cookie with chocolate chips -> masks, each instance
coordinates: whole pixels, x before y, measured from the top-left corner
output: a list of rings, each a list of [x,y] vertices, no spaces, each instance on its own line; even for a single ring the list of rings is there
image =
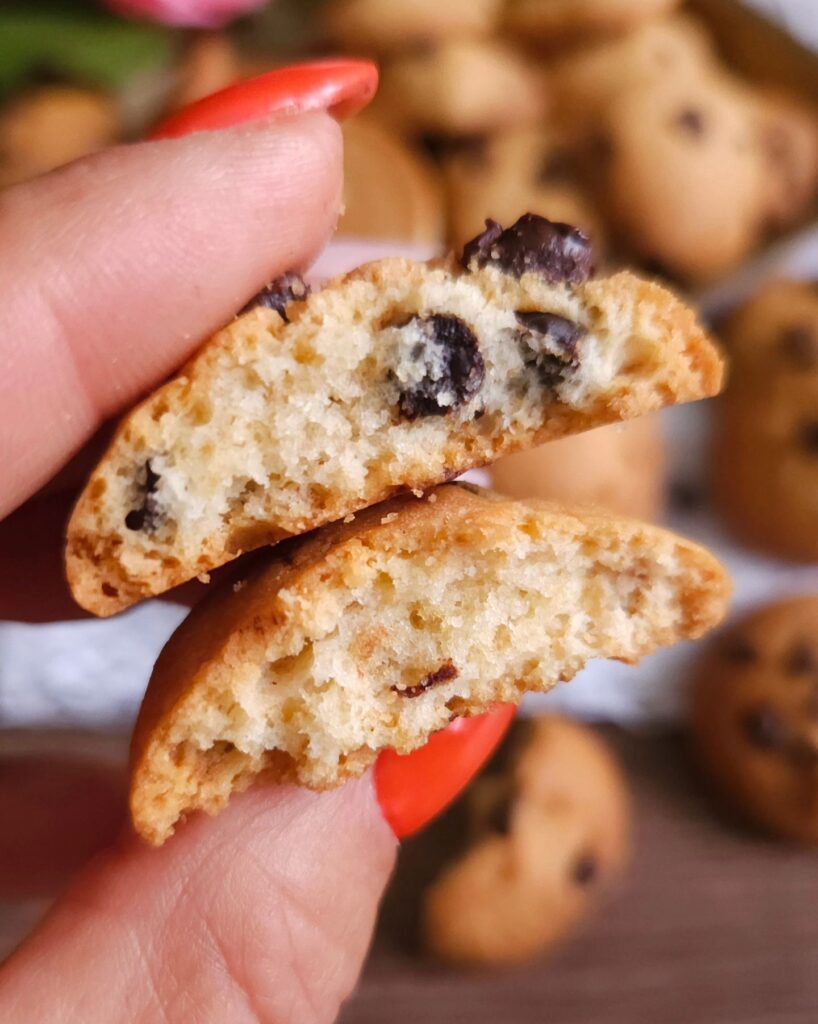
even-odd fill
[[[613,99],[600,121],[599,134],[607,141],[606,155],[597,165],[599,197],[623,245],[647,262],[660,264],[675,276],[689,282],[705,282],[725,273],[745,259],[760,240],[766,225],[769,196],[767,164],[758,144],[757,112],[750,89],[724,75],[710,75],[657,81],[648,89],[631,89]]]
[[[524,211],[532,211],[555,221],[569,223],[582,229],[592,240],[597,260],[601,258],[605,231],[577,172],[580,157],[570,137],[550,128],[524,127],[488,136],[481,145],[473,145],[456,150],[443,161],[448,193],[451,242],[460,247],[479,231],[487,218],[509,224]]]
[[[626,273],[594,280],[591,242],[580,230],[529,213],[506,227],[493,222],[459,254],[425,263],[394,259],[368,264],[311,293],[297,273],[285,274],[269,285],[175,377],[127,416],[80,499],[68,529],[66,570],[77,601],[98,614],[109,614],[214,569],[242,553],[344,518],[401,490],[423,490],[509,452],[718,391],[722,360],[688,309],[669,292]]]
[[[745,816],[770,833],[818,846],[818,597],[809,595],[769,605],[745,617],[714,645],[699,670],[692,693],[690,728],[694,749],[706,775],[721,795]]]
[[[728,391],[717,404],[711,472],[717,507],[732,530],[743,542],[766,552],[799,561],[818,562],[818,291],[812,283],[781,280],[768,283],[729,317],[722,330],[732,367]]]
[[[626,783],[615,760],[591,728],[557,716],[547,715],[515,724],[498,755],[462,798],[467,820],[466,845],[425,892],[422,916],[426,946],[436,957],[463,964],[500,964],[527,959],[559,942],[595,907],[626,864],[629,845],[630,815]]]
[[[539,43],[547,47],[602,37],[628,33],[642,23],[669,13],[680,4],[680,0],[580,0],[510,0],[506,8],[506,27],[529,43]]]

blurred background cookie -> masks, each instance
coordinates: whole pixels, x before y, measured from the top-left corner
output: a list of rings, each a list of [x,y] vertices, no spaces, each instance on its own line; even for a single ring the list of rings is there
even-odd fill
[[[116,101],[103,93],[69,85],[53,85],[27,91],[0,109],[0,186],[10,185],[48,171],[114,143],[119,137],[121,124]]]
[[[458,39],[401,55],[385,63],[382,69],[380,90],[372,106],[372,111],[410,134],[472,135],[536,121],[544,113],[545,103],[541,78],[523,55],[506,43],[492,39]]]
[[[685,81],[709,72],[716,62],[713,45],[702,25],[689,16],[676,15],[649,22],[624,35],[582,47],[556,59],[547,65],[547,79],[553,96],[555,116],[575,132],[592,131],[603,113],[617,96],[630,90],[647,89],[662,81]]]
[[[532,211],[555,221],[568,223],[581,229],[591,237],[598,265],[604,245],[604,230],[590,199],[583,188],[578,170],[579,154],[567,135],[552,128],[522,127],[497,134],[455,151],[443,160],[448,192],[451,244],[457,249],[481,231],[487,217],[502,223],[511,223],[525,211]]]
[[[640,417],[623,424],[602,427],[553,442],[531,450],[503,457],[492,466],[490,471],[493,487],[499,492],[521,498],[534,497],[558,500],[567,504],[584,503],[599,505],[622,514],[652,521],[660,519],[664,502],[664,465],[663,444],[657,417]]]
[[[818,117],[815,110],[786,93],[766,90],[759,92],[756,97],[759,146],[766,165],[767,197],[765,204],[766,223],[775,228],[788,228],[800,222],[811,206],[818,190]]]
[[[631,28],[644,20],[670,11],[679,5],[682,0],[509,0],[506,15],[506,22],[510,30],[528,40],[535,40],[546,44],[597,35],[614,34]]]
[[[382,55],[441,42],[447,39],[489,35],[495,27],[504,0],[329,0],[322,12],[323,29],[330,43],[350,51]]]
[[[619,233],[620,241],[639,257],[686,281],[708,281],[730,270],[747,257],[760,236],[765,202],[765,166],[757,141],[754,110],[749,98],[731,83],[712,77],[679,82],[665,81],[643,90],[629,90],[614,100],[603,119],[599,155],[600,198]]]
[[[770,605],[746,617],[729,632],[703,662],[693,689],[690,720],[693,747],[706,776],[730,805],[770,833],[807,843],[818,844],[818,597],[809,596]]]
[[[737,536],[747,543],[762,550],[796,560],[818,561],[818,289],[811,283],[782,280],[769,283],[731,315],[721,332],[732,363],[727,392],[715,402],[716,418],[712,458],[712,484],[719,509]]]
[[[338,225],[338,235],[435,244],[442,243],[445,231],[445,212],[443,191],[437,170],[427,159],[409,148],[401,138],[371,119],[357,118],[346,122],[343,128],[344,142],[344,210]]]
[[[611,753],[590,729],[561,717],[543,716],[518,725],[495,761],[474,783],[465,797],[470,824],[467,846],[426,891],[423,908],[423,929],[428,950],[441,959],[464,964],[497,964],[527,959],[563,938],[596,903],[600,894],[624,867],[629,847],[629,803],[624,779]]]
[[[200,33],[192,38],[174,69],[174,81],[168,107],[173,109],[187,105],[211,93],[221,90],[242,76],[242,63],[235,45],[225,33]]]

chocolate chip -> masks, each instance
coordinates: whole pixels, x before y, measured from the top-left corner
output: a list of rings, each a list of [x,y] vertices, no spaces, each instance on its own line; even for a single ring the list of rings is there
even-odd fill
[[[687,108],[679,113],[674,119],[674,123],[691,135],[697,137],[703,135],[705,130],[705,119],[703,114],[700,110],[693,108]]]
[[[599,870],[599,866],[595,857],[589,853],[585,853],[578,858],[572,866],[571,875],[573,881],[578,884],[584,886],[590,884],[597,878]]]
[[[609,163],[613,157],[615,152],[613,142],[609,135],[597,134],[592,137],[588,146],[588,153],[591,159],[598,163],[605,164]]]
[[[431,134],[421,135],[418,141],[422,149],[433,159],[437,161],[445,159],[451,156],[462,156],[477,166],[487,164],[488,147],[486,137],[482,135],[469,135],[456,137]]]
[[[754,647],[745,639],[741,637],[732,637],[727,642],[722,650],[723,657],[730,662],[737,665],[747,665],[755,663],[758,659],[758,653]]]
[[[584,329],[573,321],[553,313],[534,311],[517,311],[514,316],[524,329],[519,336],[525,367],[535,369],[541,382],[546,386],[553,387],[565,380],[568,375],[580,365],[576,346],[586,333]]]
[[[278,312],[286,322],[289,322],[286,310],[287,305],[292,301],[302,300],[310,294],[310,288],[298,273],[290,271],[283,274],[268,284],[244,306],[241,312],[243,314],[261,306]]]
[[[485,230],[463,248],[462,265],[471,270],[489,265],[496,265],[504,272],[519,278],[526,272],[538,273],[550,283],[582,283],[590,277],[593,267],[593,256],[589,239],[582,231],[565,224],[552,222],[535,214],[526,213],[505,231],[496,221],[487,220]]]
[[[802,424],[799,435],[801,446],[811,455],[818,455],[818,420],[813,420]]]
[[[692,482],[683,480],[672,481],[669,488],[670,505],[677,510],[685,512],[694,512],[700,509],[704,502],[704,496],[701,488]]]
[[[794,644],[786,655],[784,666],[785,671],[788,675],[797,676],[807,674],[818,670],[818,661],[814,652],[806,642],[800,641]]]
[[[464,321],[454,315],[434,314],[426,317],[414,316],[402,327],[413,342],[407,356],[402,357],[403,364],[394,375],[401,387],[399,402],[400,413],[405,419],[414,420],[421,416],[444,415],[465,403],[479,391],[485,378],[485,367],[476,336]]]
[[[459,671],[451,660],[447,660],[436,670],[422,678],[418,684],[404,688],[393,686],[392,690],[403,697],[416,698],[429,689],[439,684],[453,680],[459,675]]]
[[[539,184],[563,183],[571,181],[574,175],[574,165],[572,155],[568,150],[562,149],[547,150],[544,154],[537,172],[536,179]]]
[[[513,801],[510,795],[502,799],[498,800],[496,804],[485,819],[484,826],[487,831],[503,836],[509,835],[510,831]]]
[[[753,746],[766,750],[783,749],[788,746],[790,735],[789,729],[772,707],[763,703],[755,708],[748,711],[742,716],[741,724],[746,737]]]
[[[153,532],[161,524],[162,514],[155,497],[155,493],[161,476],[153,471],[150,460],[146,460],[143,469],[144,480],[140,484],[144,497],[141,506],[128,512],[125,518],[125,526],[130,530],[134,531]]]
[[[798,369],[809,370],[818,367],[818,331],[813,325],[807,324],[791,326],[783,332],[780,339],[780,349],[787,360]]]

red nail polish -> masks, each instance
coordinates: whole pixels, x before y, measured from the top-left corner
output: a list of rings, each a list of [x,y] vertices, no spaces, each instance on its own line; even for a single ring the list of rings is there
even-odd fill
[[[385,750],[379,756],[374,769],[375,790],[384,816],[397,837],[404,838],[419,830],[448,806],[483,765],[497,746],[508,728],[516,711],[515,705],[502,704],[479,716],[456,719],[444,729],[432,735],[425,745],[407,755],[400,755],[392,750]]]
[[[198,131],[215,130],[266,117],[276,113],[292,114],[327,109],[337,120],[349,117],[368,104],[377,90],[378,68],[372,61],[341,58],[286,66],[234,84],[171,114],[151,132],[150,139],[174,138]]]

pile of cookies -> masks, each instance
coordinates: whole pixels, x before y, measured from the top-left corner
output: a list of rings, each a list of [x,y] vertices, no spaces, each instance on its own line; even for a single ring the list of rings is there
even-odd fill
[[[813,210],[818,186],[818,119],[804,99],[745,80],[723,62],[704,26],[673,0],[601,0],[579,3],[550,0],[488,0],[441,3],[400,0],[326,0],[323,33],[331,48],[375,55],[382,63],[382,85],[368,116],[370,137],[378,136],[368,174],[380,173],[383,204],[394,210],[379,226],[377,236],[432,241],[445,216],[448,242],[458,246],[478,230],[487,216],[505,223],[528,209],[582,227],[612,259],[634,261],[683,283],[698,284],[728,274],[772,234],[804,221]],[[402,173],[393,181],[390,157],[385,153],[386,140],[405,145],[402,162],[414,161],[417,190],[426,190],[422,226],[405,228],[411,217],[402,202]],[[364,161],[357,155],[350,166],[350,220],[341,230],[360,232],[353,174]],[[420,155],[423,148],[436,154],[434,164]],[[431,185],[436,170],[443,187]],[[437,202],[436,218],[427,208]]]

